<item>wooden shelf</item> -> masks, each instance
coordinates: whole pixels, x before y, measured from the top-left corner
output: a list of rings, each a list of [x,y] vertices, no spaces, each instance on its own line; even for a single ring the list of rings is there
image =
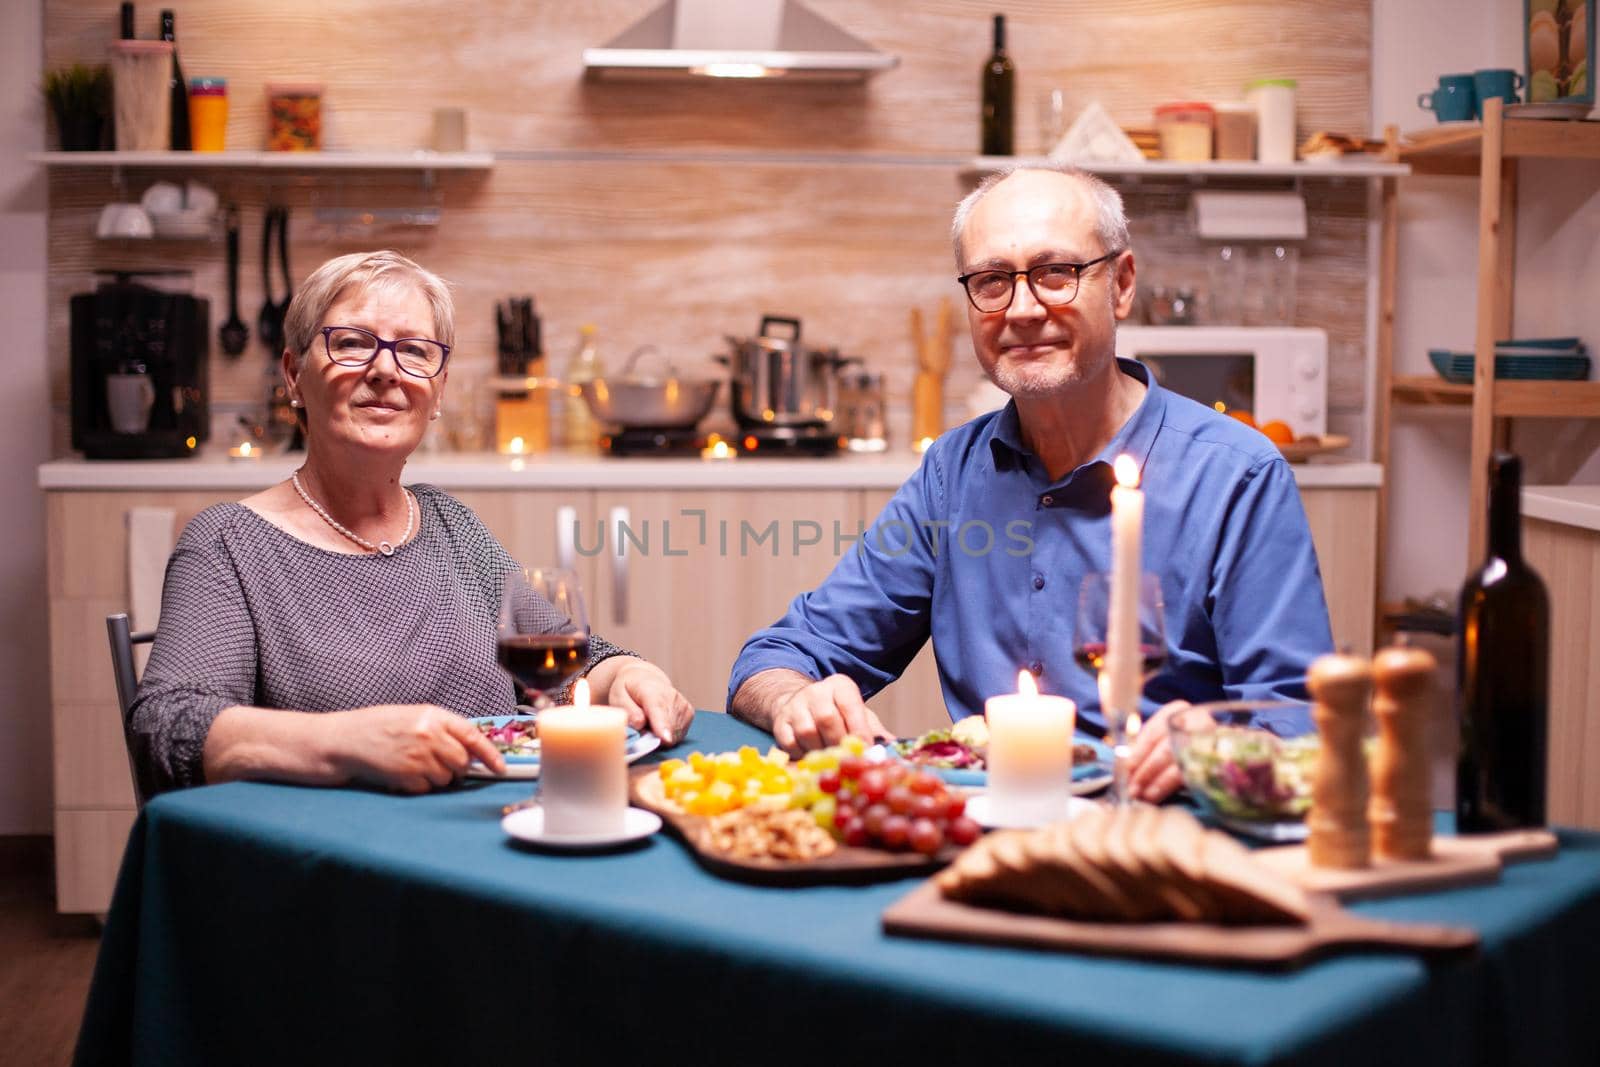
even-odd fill
[[[420,150],[400,151],[343,151],[297,152],[231,151],[212,153],[173,151],[153,151],[35,152],[27,155],[28,161],[52,167],[96,168],[142,167],[196,169],[229,168],[289,170],[404,170],[408,171],[487,170],[493,166],[494,155],[486,152],[440,153]]]
[[[1273,180],[1304,178],[1321,179],[1395,177],[1410,173],[1411,168],[1405,164],[1387,161],[1374,156],[1362,155],[1335,161],[1305,160],[1289,164],[1268,164],[1251,161],[1209,161],[1188,163],[1165,160],[1144,160],[1137,163],[1084,162],[1075,164],[1084,170],[1103,176],[1188,178],[1196,181],[1211,178],[1239,178]],[[1013,166],[1050,163],[1049,158],[1036,156],[979,156],[962,167],[964,177],[980,176]]]
[[[1600,159],[1600,122],[1527,119],[1506,119],[1504,123],[1503,158]],[[1474,175],[1479,172],[1483,133],[1481,124],[1444,130],[1435,128],[1407,135],[1422,138],[1414,143],[1403,143],[1398,146],[1398,159],[1420,174],[1453,174]]]
[[[1600,381],[1555,381],[1512,379],[1496,379],[1493,391],[1493,417],[1498,418],[1600,418]],[[1474,386],[1446,382],[1434,376],[1394,376],[1391,393],[1394,402],[1413,405],[1452,406],[1467,410],[1473,402]]]

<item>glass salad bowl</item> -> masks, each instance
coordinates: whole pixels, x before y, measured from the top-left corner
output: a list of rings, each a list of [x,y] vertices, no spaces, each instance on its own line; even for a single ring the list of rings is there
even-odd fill
[[[1169,722],[1170,743],[1187,790],[1213,820],[1236,833],[1276,842],[1304,840],[1306,833],[1304,817],[1310,806],[1313,775],[1321,743],[1307,703],[1291,701],[1233,701],[1201,704],[1177,709]]]

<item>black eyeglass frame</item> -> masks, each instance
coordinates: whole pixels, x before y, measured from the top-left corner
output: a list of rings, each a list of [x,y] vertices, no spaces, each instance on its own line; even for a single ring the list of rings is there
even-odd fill
[[[974,309],[984,314],[993,314],[1007,311],[1015,298],[1016,280],[1019,276],[1025,278],[1032,294],[1037,302],[1046,307],[1062,307],[1072,303],[1081,288],[1082,276],[1087,269],[1120,256],[1125,249],[1116,249],[1092,260],[1081,263],[1059,262],[1037,264],[1025,270],[1010,270],[991,268],[972,272],[957,277]],[[1009,275],[1011,283],[1011,290],[1004,304],[996,308],[987,308],[980,307],[969,283],[972,278],[993,274]],[[1071,296],[1064,300],[1046,299],[1034,281],[1034,272],[1071,267],[1074,273],[1074,284]]]
[[[402,372],[422,380],[430,380],[442,373],[447,363],[452,347],[434,339],[421,337],[403,337],[387,340],[369,330],[353,326],[334,325],[322,327],[319,332],[323,336],[325,352],[331,361],[341,366],[354,367],[363,367],[373,363],[384,349],[389,350],[396,366]],[[435,345],[442,350],[443,354],[436,369],[430,374],[421,374],[404,366],[397,346],[406,341],[415,341]],[[362,334],[372,338],[376,345],[370,357],[354,362],[334,356],[331,346],[331,334],[336,331],[349,331]]]

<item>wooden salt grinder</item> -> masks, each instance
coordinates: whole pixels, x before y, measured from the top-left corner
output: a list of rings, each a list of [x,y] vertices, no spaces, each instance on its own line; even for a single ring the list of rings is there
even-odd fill
[[[1365,658],[1330,653],[1316,659],[1309,668],[1307,682],[1314,702],[1312,711],[1320,735],[1321,745],[1313,779],[1312,804],[1307,816],[1309,862],[1315,868],[1358,869],[1370,866],[1371,842],[1368,821],[1369,780],[1362,738],[1367,701],[1372,685],[1372,668]]]
[[[944,429],[944,381],[950,363],[950,343],[951,309],[947,299],[941,297],[932,336],[923,334],[921,309],[913,308],[911,312],[911,334],[917,362],[917,371],[913,385],[912,408],[912,443],[938,437]]]
[[[1373,706],[1380,733],[1373,768],[1373,794],[1369,814],[1377,856],[1400,860],[1425,860],[1431,856],[1432,816],[1430,802],[1429,756],[1427,742],[1429,720],[1433,705],[1437,660],[1424,650],[1396,645],[1384,649],[1375,657],[1373,671],[1376,689]]]

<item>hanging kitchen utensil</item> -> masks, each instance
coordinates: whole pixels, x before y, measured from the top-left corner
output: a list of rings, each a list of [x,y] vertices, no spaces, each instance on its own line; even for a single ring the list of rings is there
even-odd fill
[[[281,322],[277,316],[278,305],[273,296],[271,269],[272,233],[276,220],[276,209],[268,207],[264,214],[261,251],[261,261],[264,301],[257,319],[257,335],[263,347],[276,357],[281,350]]]
[[[290,212],[287,206],[278,208],[278,223],[277,238],[279,257],[279,263],[285,290],[285,294],[277,309],[277,319],[280,345],[284,343],[284,325],[294,293],[294,287],[288,253],[288,236]]]
[[[230,356],[238,356],[245,350],[249,339],[249,330],[238,314],[238,278],[240,255],[239,215],[237,206],[229,204],[225,212],[228,290],[228,317],[219,330],[220,343],[224,353]]]

